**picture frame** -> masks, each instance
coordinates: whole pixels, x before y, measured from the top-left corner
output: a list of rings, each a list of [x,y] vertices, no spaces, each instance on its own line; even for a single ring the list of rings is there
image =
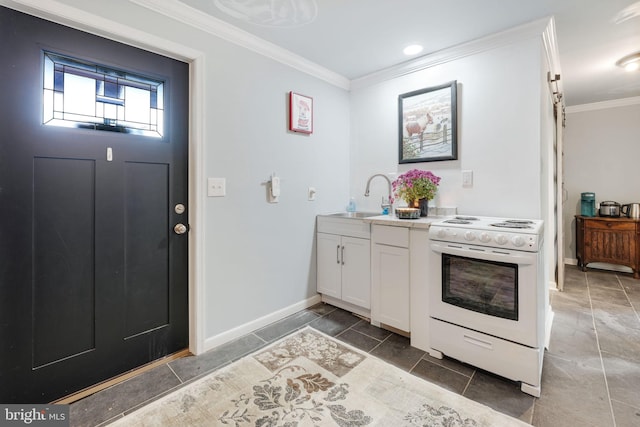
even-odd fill
[[[399,164],[408,163],[457,160],[457,81],[453,80],[447,83],[402,94],[398,96],[399,152]]]
[[[292,91],[289,95],[289,109],[290,113],[289,128],[290,131],[308,134],[313,134],[313,98]]]

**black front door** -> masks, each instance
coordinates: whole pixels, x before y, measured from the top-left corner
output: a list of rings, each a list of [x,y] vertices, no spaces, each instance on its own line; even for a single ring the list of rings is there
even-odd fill
[[[187,347],[188,343],[188,235],[174,232],[176,223],[188,224],[188,211],[175,207],[180,204],[187,208],[188,96],[188,64],[124,45],[8,9],[0,6],[0,236],[0,402],[34,403],[51,401]],[[44,87],[45,51],[162,81],[160,131],[156,137],[128,131],[126,126],[105,125],[60,127],[42,124],[49,118]],[[106,97],[103,104],[122,108],[122,101]],[[74,78],[62,73],[60,78]],[[132,90],[115,85],[116,89]]]

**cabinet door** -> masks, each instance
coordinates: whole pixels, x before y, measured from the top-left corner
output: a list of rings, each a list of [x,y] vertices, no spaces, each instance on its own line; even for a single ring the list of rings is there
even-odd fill
[[[364,308],[370,309],[371,284],[370,277],[370,240],[366,239],[347,237],[342,236],[342,243],[343,248],[342,255],[342,300]]]
[[[341,237],[337,235],[322,233],[317,233],[317,292],[329,296],[336,298],[342,298],[341,285]]]
[[[630,266],[635,265],[636,248],[635,245],[635,223],[609,222],[598,222],[590,221],[586,227],[586,235],[584,245],[584,257],[587,262],[597,261]]]
[[[409,257],[409,249],[376,244],[373,251],[374,263],[374,281],[379,293],[379,307],[377,319],[382,323],[404,331],[410,331],[410,306]]]

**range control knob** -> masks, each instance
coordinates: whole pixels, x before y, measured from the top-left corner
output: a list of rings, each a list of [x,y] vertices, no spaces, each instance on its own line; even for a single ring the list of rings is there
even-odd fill
[[[487,243],[491,241],[491,238],[488,233],[484,232],[482,232],[479,236],[479,240],[484,243]]]
[[[512,242],[516,247],[520,247],[524,245],[525,243],[525,239],[521,236],[515,236],[512,238]]]
[[[469,241],[473,241],[475,239],[475,235],[474,232],[470,231],[466,231],[464,234],[464,236],[465,240]]]
[[[499,234],[495,237],[495,241],[499,244],[502,245],[506,243],[507,243],[508,240],[507,237],[501,234]]]

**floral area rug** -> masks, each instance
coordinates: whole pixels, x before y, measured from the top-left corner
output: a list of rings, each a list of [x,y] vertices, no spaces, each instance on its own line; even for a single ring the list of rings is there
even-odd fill
[[[113,426],[227,426],[231,427],[382,426],[440,426],[444,427],[499,426],[526,426],[527,424],[430,383],[308,327],[176,391],[111,424]]]

